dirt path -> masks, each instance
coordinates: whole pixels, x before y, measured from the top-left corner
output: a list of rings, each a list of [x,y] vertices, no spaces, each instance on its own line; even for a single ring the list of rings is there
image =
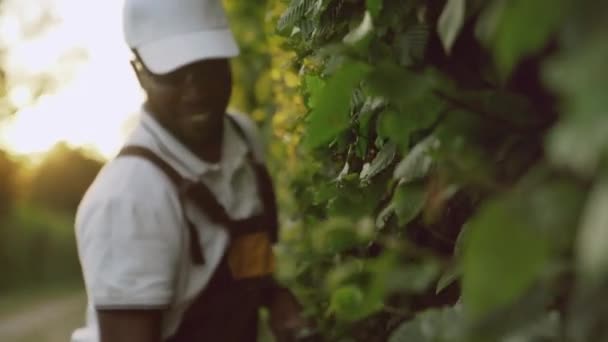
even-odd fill
[[[5,342],[68,342],[72,331],[83,323],[84,315],[85,295],[80,293],[44,300],[12,313],[8,313],[0,316],[0,341]]]

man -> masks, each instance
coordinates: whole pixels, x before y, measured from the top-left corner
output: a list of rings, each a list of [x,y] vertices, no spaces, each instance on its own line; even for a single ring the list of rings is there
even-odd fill
[[[147,96],[138,125],[119,156],[105,166],[82,200],[76,219],[77,243],[89,301],[86,326],[73,334],[72,341],[133,342],[197,342],[202,341],[225,342],[256,341],[257,311],[263,304],[270,308],[272,327],[279,340],[288,341],[302,324],[297,303],[289,292],[269,280],[274,266],[270,247],[276,236],[276,209],[271,183],[262,164],[264,155],[253,123],[242,115],[225,115],[232,84],[228,58],[238,55],[238,48],[230,31],[220,0],[126,0],[124,18],[125,39],[135,54],[132,64],[138,79]]]

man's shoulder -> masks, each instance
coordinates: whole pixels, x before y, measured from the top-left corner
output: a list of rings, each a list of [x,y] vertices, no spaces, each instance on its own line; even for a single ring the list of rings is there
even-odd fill
[[[166,207],[168,201],[175,201],[177,198],[177,193],[169,179],[164,175],[160,169],[148,161],[142,158],[134,156],[121,156],[113,159],[106,164],[87,191],[80,205],[81,209],[98,206],[106,202],[137,202],[146,203],[147,206],[161,206]]]

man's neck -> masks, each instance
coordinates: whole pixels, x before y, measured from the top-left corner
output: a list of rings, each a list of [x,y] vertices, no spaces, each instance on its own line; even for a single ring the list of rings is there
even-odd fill
[[[212,164],[216,164],[220,162],[222,158],[223,142],[223,132],[220,133],[220,138],[213,141],[206,142],[200,146],[189,146],[188,144],[184,144],[187,148],[191,150],[195,155],[204,161]]]

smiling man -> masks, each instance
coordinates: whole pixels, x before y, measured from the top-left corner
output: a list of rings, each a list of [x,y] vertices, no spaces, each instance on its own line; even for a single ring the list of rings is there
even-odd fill
[[[76,219],[77,243],[89,301],[86,326],[72,334],[73,342],[155,342],[159,341],[182,342],[244,342],[257,340],[258,309],[266,305],[271,313],[271,327],[280,341],[290,341],[304,324],[299,314],[299,306],[290,292],[273,282],[274,259],[271,248],[277,237],[277,212],[272,183],[264,166],[264,154],[255,126],[246,116],[225,113],[232,87],[229,58],[237,56],[238,50],[219,0],[126,0],[124,18],[125,39],[134,53],[132,66],[147,97],[137,127],[118,156],[104,167],[82,200]]]

